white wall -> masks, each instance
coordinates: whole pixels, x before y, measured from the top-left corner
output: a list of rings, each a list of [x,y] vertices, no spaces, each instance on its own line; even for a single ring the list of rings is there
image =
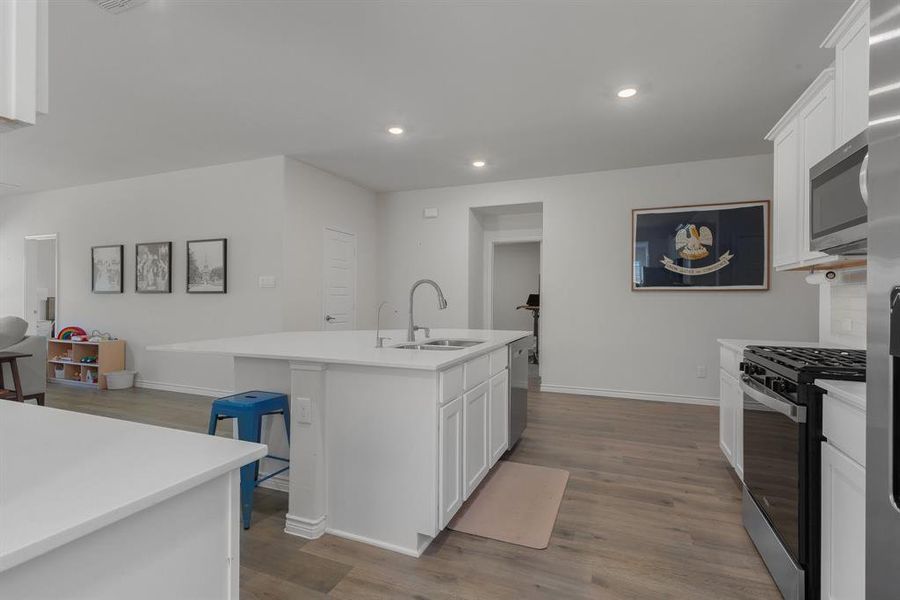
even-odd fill
[[[402,305],[410,283],[419,277],[432,277],[442,285],[451,307],[439,312],[428,301],[417,304],[417,320],[429,326],[465,326],[468,321],[468,257],[457,249],[467,247],[460,241],[467,231],[470,207],[543,202],[542,341],[542,377],[548,388],[600,394],[680,400],[717,399],[718,337],[804,341],[817,339],[817,294],[800,273],[773,273],[770,292],[631,292],[630,225],[631,208],[709,203],[766,198],[772,195],[772,156],[756,156],[479,185],[385,194],[379,196],[379,263],[382,295]],[[420,211],[427,206],[440,208],[440,218],[424,221]],[[696,378],[696,366],[707,366],[707,378]]]
[[[285,185],[286,213],[283,236],[286,262],[285,285],[284,326],[286,330],[323,330],[323,281],[324,259],[323,249],[324,231],[328,226],[357,236],[357,329],[375,329],[375,314],[379,300],[377,296],[376,226],[376,206],[374,193],[304,163],[285,158]]]
[[[540,242],[524,242],[494,244],[492,328],[503,330],[528,330],[533,328],[532,312],[518,309],[515,308],[525,303],[529,294],[538,293],[540,274]]]
[[[281,156],[0,199],[0,314],[23,314],[24,235],[58,232],[60,264],[59,326],[75,325],[109,332],[127,342],[127,366],[136,370],[143,385],[200,393],[222,393],[233,388],[231,359],[147,352],[147,345],[303,328],[320,329],[322,223],[339,224],[347,214],[349,226],[358,229],[362,277],[360,288],[374,288],[374,195],[321,171]],[[186,294],[185,240],[228,237],[228,293],[223,295]],[[135,242],[173,241],[173,294],[135,294],[134,290],[134,262]],[[91,293],[90,246],[121,243],[125,245],[125,294],[99,295]],[[366,323],[372,320],[368,306],[375,300],[363,294],[359,321]],[[259,288],[257,279],[264,275],[277,276],[276,288]]]

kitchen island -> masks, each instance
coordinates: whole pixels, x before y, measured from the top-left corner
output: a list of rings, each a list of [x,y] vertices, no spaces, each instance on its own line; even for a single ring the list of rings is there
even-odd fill
[[[270,480],[290,491],[285,532],[312,539],[326,532],[418,557],[447,523],[508,447],[508,345],[531,335],[531,331],[433,330],[430,340],[419,339],[420,346],[430,342],[431,349],[396,347],[407,334],[397,330],[380,332],[393,340],[381,348],[376,347],[376,331],[289,332],[156,346],[149,350],[224,355],[234,359],[234,390],[261,390],[288,393],[291,401],[291,445],[287,448],[281,419],[266,419],[262,433],[274,456],[289,453],[290,468],[286,478]],[[276,470],[278,465],[263,464],[262,473]]]
[[[22,600],[58,598],[99,600],[176,598],[217,599],[238,598],[240,514],[239,468],[265,455],[266,446],[38,406],[0,400],[0,598]]]

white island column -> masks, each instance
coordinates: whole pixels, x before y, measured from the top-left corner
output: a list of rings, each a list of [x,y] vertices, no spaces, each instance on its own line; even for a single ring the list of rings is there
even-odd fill
[[[325,441],[326,395],[326,364],[291,362],[291,423],[292,431],[290,451],[291,469],[291,490],[285,532],[314,540],[324,534],[326,529],[327,505],[326,451]]]

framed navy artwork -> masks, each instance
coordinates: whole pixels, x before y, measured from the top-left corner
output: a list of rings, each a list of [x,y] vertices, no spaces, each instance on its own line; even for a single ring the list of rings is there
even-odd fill
[[[770,277],[770,200],[644,209],[632,210],[632,291],[654,290],[768,290]]]

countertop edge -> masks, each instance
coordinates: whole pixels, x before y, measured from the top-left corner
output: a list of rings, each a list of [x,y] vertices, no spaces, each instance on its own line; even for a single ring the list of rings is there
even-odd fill
[[[867,408],[865,396],[860,397],[859,395],[849,391],[842,385],[849,382],[818,379],[814,381],[815,385],[825,390],[826,395],[830,396],[836,400],[841,401],[850,406],[865,413]],[[865,382],[861,383],[865,388]]]

